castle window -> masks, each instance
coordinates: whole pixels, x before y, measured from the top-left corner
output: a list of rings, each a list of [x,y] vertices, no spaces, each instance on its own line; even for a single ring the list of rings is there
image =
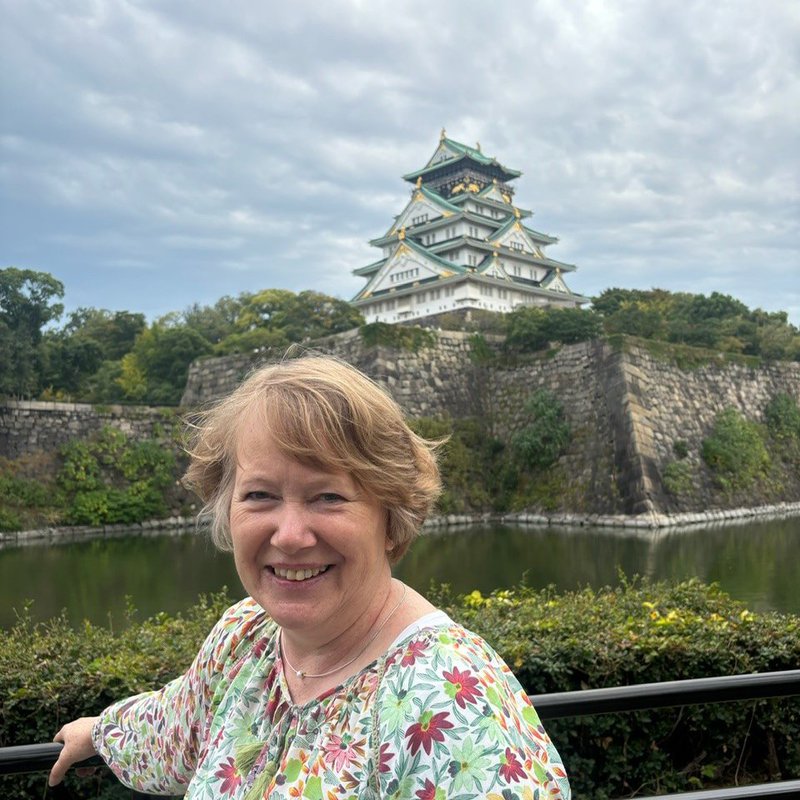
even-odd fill
[[[521,243],[517,241],[514,241],[510,243],[511,250],[512,249],[516,251],[521,252],[522,252],[524,248],[523,247],[522,243]]]
[[[429,215],[426,213],[416,216],[411,219],[412,226],[422,224],[428,221]]]
[[[419,276],[419,268],[415,267],[410,269],[396,272],[391,274],[390,278],[390,282],[395,283],[404,283]]]

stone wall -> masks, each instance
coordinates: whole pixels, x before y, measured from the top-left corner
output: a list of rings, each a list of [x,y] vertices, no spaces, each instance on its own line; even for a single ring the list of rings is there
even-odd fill
[[[437,332],[434,344],[414,352],[383,346],[367,347],[356,330],[315,342],[315,350],[333,354],[359,367],[387,389],[410,416],[478,417],[490,423],[491,434],[506,441],[526,423],[525,402],[537,389],[546,388],[562,401],[574,438],[559,466],[569,478],[561,509],[587,514],[624,514],[695,512],[717,507],[753,506],[800,499],[800,476],[784,475],[781,496],[740,496],[721,498],[700,455],[702,440],[709,435],[716,415],[730,405],[752,420],[762,421],[765,406],[778,392],[787,393],[800,403],[800,363],[773,363],[754,367],[715,359],[691,369],[681,369],[671,357],[652,355],[645,347],[628,342],[618,348],[602,340],[555,348],[510,362],[500,358],[477,359],[471,349],[472,333]],[[79,404],[9,402],[0,407],[0,455],[14,458],[24,453],[54,449],[69,438],[85,436],[107,424],[137,435],[151,435],[155,425],[164,422],[164,411],[137,407],[95,407]],[[266,357],[257,354],[199,360],[191,367],[183,400],[185,406],[199,406],[229,392]],[[686,442],[695,486],[679,499],[666,494],[661,477],[666,466],[675,459],[674,443]],[[487,336],[491,348],[497,348],[500,341]]]
[[[0,402],[0,456],[12,459],[25,455],[40,452],[52,452],[71,439],[88,437],[108,425],[135,437],[150,438],[160,429],[168,428],[175,421],[176,409],[163,409],[140,406],[127,406],[117,405],[105,406],[76,403],[7,400]]]
[[[470,357],[470,333],[442,331],[437,333],[435,346],[422,348],[418,353],[384,346],[367,347],[357,329],[313,342],[314,351],[333,355],[356,366],[386,388],[410,416],[468,416],[475,413],[477,401],[474,382],[470,378],[477,370]],[[253,368],[270,359],[268,355],[237,355],[199,360],[191,365],[182,402],[184,406],[197,406],[228,394]]]
[[[726,504],[752,505],[800,498],[798,479],[786,478],[783,498],[742,496],[721,498],[700,455],[702,440],[709,435],[716,415],[730,405],[752,420],[762,422],[765,405],[781,391],[800,401],[800,364],[781,362],[752,367],[715,358],[690,369],[681,368],[671,356],[654,356],[643,346],[626,342],[623,348],[599,341],[566,346],[519,358],[514,365],[495,358],[481,364],[471,357],[470,333],[438,332],[435,344],[416,353],[383,347],[367,348],[356,330],[315,343],[318,349],[353,363],[387,388],[410,416],[478,416],[491,422],[493,435],[506,441],[525,424],[525,400],[541,387],[550,391],[562,401],[573,435],[571,447],[560,463],[570,480],[564,508],[600,514],[702,511]],[[191,369],[183,402],[194,404],[228,393],[246,372],[259,363],[259,357],[232,357],[199,361]],[[661,476],[666,465],[675,460],[674,442],[685,441],[696,482],[692,491],[678,500],[665,492]],[[487,337],[495,348],[500,339]]]

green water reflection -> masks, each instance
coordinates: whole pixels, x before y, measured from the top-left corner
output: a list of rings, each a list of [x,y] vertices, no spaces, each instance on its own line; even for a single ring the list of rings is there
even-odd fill
[[[530,586],[541,587],[552,584],[561,590],[617,584],[619,573],[674,580],[695,576],[707,581],[716,581],[733,596],[744,601],[753,610],[775,610],[800,614],[800,518],[690,531],[635,535],[607,529],[527,529],[507,526],[479,527],[429,535],[417,542],[395,573],[423,593],[432,582],[447,582],[458,592],[480,589],[483,593],[520,582],[524,574]],[[187,607],[202,592],[216,591],[226,584],[234,597],[243,595],[230,556],[216,552],[205,537],[192,533],[152,537],[126,537],[50,546],[13,547],[0,550],[0,626],[9,627],[27,599],[34,600],[30,612],[35,619],[47,619],[64,609],[74,624],[85,618],[119,627],[125,624],[126,595],[130,597],[142,617],[161,611],[175,612]]]

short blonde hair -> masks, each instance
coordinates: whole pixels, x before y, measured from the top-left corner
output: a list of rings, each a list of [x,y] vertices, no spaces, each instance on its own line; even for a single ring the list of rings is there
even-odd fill
[[[390,562],[397,563],[418,533],[442,489],[435,453],[440,442],[424,440],[410,429],[398,404],[380,387],[356,368],[333,357],[314,355],[286,360],[256,369],[237,389],[210,408],[190,417],[191,440],[187,450],[191,460],[183,481],[205,502],[201,514],[211,517],[212,538],[219,549],[231,550],[230,509],[236,469],[236,450],[241,424],[253,412],[283,454],[317,468],[348,473],[361,488],[376,498],[388,513],[387,536],[391,545]]]

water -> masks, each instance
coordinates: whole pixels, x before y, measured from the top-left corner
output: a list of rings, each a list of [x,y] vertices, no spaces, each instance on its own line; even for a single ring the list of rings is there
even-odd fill
[[[718,581],[723,589],[755,611],[772,610],[800,614],[800,517],[739,525],[679,531],[632,533],[607,529],[575,528],[474,527],[427,535],[417,542],[396,570],[396,575],[424,593],[431,583],[448,582],[456,592],[483,591],[512,586],[524,578],[533,588],[553,584],[560,590],[618,584],[620,574],[674,580],[696,576],[707,582]],[[48,619],[64,610],[74,625],[84,619],[120,627],[125,624],[127,596],[142,618],[163,610],[172,613],[190,606],[199,593],[216,591],[226,585],[233,597],[243,596],[230,555],[216,552],[204,536],[188,532],[179,535],[131,536],[54,545],[11,547],[0,550],[0,627],[9,627],[28,598],[33,619]]]

